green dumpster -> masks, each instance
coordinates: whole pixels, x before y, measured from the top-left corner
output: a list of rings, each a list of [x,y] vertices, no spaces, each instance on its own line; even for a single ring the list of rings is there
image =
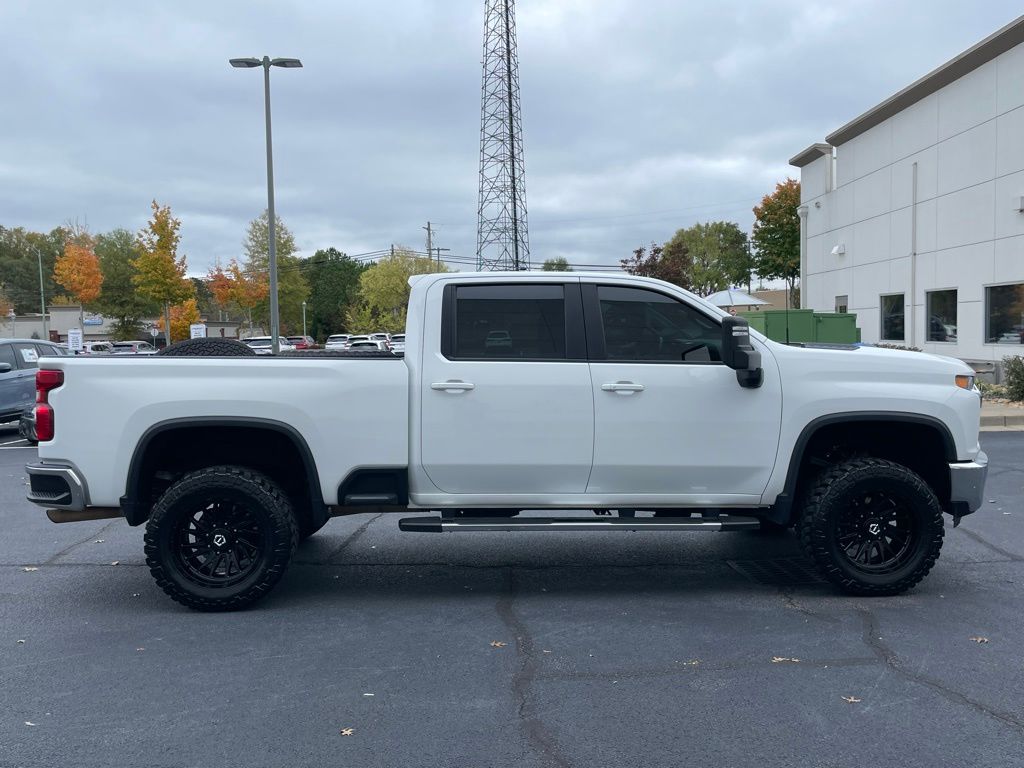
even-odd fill
[[[846,344],[858,342],[860,338],[859,330],[856,326],[856,315],[849,313],[815,313],[816,335],[816,341],[820,343],[829,343]]]
[[[860,329],[856,327],[856,315],[852,313],[818,313],[808,309],[793,309],[787,310],[750,311],[739,313],[750,322],[750,327],[764,334],[774,341],[796,343],[837,343],[848,344],[860,341]]]

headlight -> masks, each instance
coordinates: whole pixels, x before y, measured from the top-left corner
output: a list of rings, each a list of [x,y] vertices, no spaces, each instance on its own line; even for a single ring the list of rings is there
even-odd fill
[[[955,383],[957,387],[967,390],[973,390],[975,379],[974,375],[962,375],[955,375]]]

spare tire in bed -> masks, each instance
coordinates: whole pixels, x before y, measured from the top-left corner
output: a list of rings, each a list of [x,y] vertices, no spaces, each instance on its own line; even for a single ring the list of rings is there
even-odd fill
[[[256,356],[255,351],[242,342],[232,339],[204,338],[194,338],[175,343],[158,351],[156,355],[172,356]]]

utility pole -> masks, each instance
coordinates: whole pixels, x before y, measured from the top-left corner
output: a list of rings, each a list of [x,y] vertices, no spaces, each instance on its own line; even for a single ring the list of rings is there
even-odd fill
[[[433,251],[437,253],[437,265],[440,272],[441,265],[441,252],[449,252],[452,250],[449,248],[434,247]]]
[[[428,259],[432,259],[433,250],[432,243],[432,231],[431,224],[428,220],[426,227],[421,228],[425,229],[427,234],[426,239],[426,250],[428,257]]]
[[[45,340],[49,340],[49,333],[45,302],[42,263],[41,256],[41,252],[38,247],[36,248],[39,271],[40,299],[42,320]]]

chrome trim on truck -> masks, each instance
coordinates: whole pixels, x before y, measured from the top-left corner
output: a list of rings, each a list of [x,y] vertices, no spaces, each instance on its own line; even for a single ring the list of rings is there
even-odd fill
[[[67,466],[39,464],[30,464],[25,467],[30,483],[30,488],[26,498],[34,503],[47,508],[75,511],[84,510],[87,505],[87,496],[84,484],[74,468]],[[51,491],[46,491],[33,488],[33,479],[39,477],[56,477],[63,480],[67,486],[67,490]]]
[[[966,508],[967,512],[960,513],[974,512],[982,506],[984,495],[984,489],[988,468],[988,458],[984,452],[979,451],[974,461],[950,463],[950,487],[951,491],[950,500],[954,509],[961,508]]]

